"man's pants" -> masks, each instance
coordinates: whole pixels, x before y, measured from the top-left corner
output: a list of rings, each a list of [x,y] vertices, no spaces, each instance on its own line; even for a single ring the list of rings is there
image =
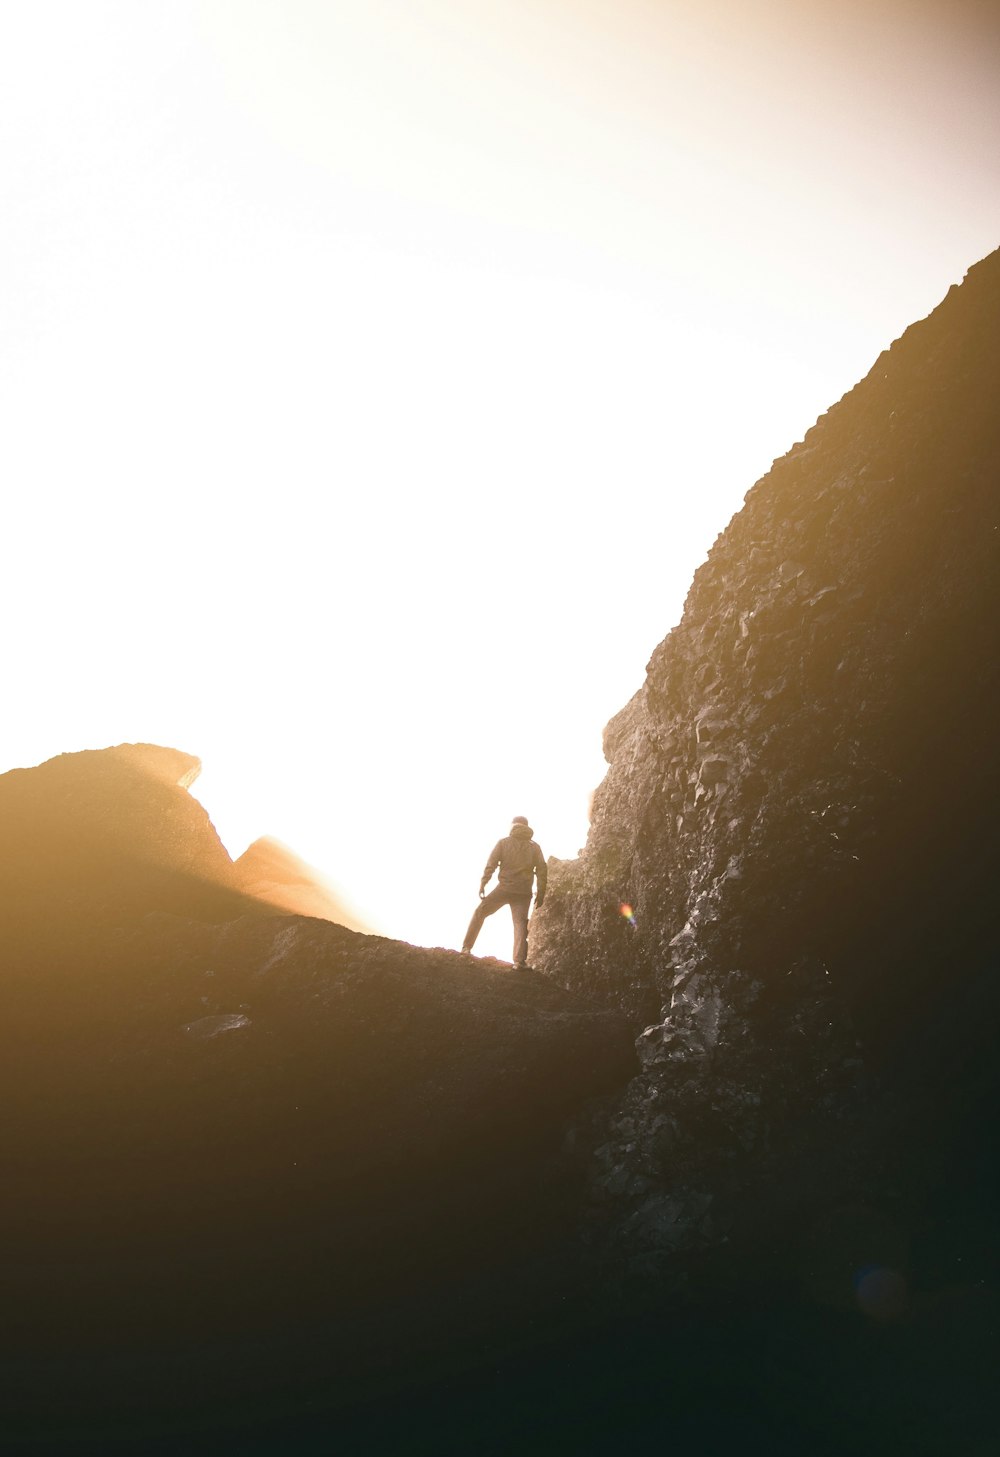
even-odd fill
[[[505,904],[510,905],[514,929],[513,961],[517,965],[525,965],[527,957],[527,929],[531,894],[497,887],[482,900],[472,916],[463,944],[463,950],[470,952],[486,919]]]

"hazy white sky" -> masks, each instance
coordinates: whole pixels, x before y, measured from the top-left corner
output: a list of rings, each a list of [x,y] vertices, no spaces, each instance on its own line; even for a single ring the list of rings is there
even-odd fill
[[[993,4],[822,0],[91,0],[4,0],[0,5],[0,477],[4,484],[6,644],[0,770],[70,750],[138,739],[172,744],[203,757],[202,797],[233,854],[260,833],[274,833],[325,870],[378,929],[415,941],[458,945],[486,853],[517,812],[530,816],[545,852],[571,856],[585,840],[587,796],[601,777],[600,729],[641,683],[650,651],[677,619],[691,575],[756,478],[980,257],[1000,243],[1000,20]],[[502,912],[483,934],[482,950],[507,954],[511,932]]]

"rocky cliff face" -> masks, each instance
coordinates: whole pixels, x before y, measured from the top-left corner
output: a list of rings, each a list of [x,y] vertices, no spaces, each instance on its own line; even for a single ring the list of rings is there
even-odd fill
[[[592,1132],[594,1204],[630,1269],[646,1272],[676,1263],[677,1250],[717,1246],[762,1222],[776,1232],[830,1219],[839,1202],[895,1203],[896,1227],[919,1225],[942,1188],[956,1187],[955,1164],[977,1168],[979,1218],[997,1172],[980,1147],[996,1105],[995,867],[1000,579],[1000,252],[979,263],[928,318],[914,325],[755,487],[694,578],[681,622],[653,652],[645,684],[605,730],[608,775],[595,795],[589,840],[580,860],[552,865],[547,903],[533,923],[533,961],[557,981],[622,1009],[632,1020],[644,1069],[625,1101]],[[856,1264],[892,1262],[876,1234],[859,1242]]]

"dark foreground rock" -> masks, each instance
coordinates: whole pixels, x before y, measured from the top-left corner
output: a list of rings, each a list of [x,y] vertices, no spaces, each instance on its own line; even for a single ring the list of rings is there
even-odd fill
[[[6,899],[7,953],[0,988],[0,1162],[4,1171],[0,1255],[8,1320],[0,1332],[0,1403],[5,1441],[149,1440],[160,1430],[223,1435],[273,1413],[344,1409],[465,1368],[475,1370],[562,1327],[564,1302],[581,1287],[572,1208],[578,1193],[563,1147],[568,1127],[587,1101],[624,1085],[637,1063],[623,1019],[573,998],[539,975],[447,952],[416,949],[316,919],[278,916],[226,884],[228,859],[203,813],[176,784],[184,756],[144,748],[137,780],[123,751],[70,757],[0,784],[20,813],[8,818],[8,864],[17,892]],[[168,770],[159,784],[147,773],[151,761]]]

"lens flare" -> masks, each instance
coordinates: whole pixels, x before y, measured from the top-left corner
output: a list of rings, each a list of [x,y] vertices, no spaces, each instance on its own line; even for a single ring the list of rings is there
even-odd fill
[[[893,1269],[879,1266],[871,1266],[857,1272],[854,1283],[857,1301],[862,1310],[875,1320],[885,1322],[896,1319],[905,1314],[908,1304],[908,1288],[905,1276]]]
[[[619,909],[621,915],[630,926],[635,928],[636,922],[635,914],[632,906],[627,903],[621,903]]]

